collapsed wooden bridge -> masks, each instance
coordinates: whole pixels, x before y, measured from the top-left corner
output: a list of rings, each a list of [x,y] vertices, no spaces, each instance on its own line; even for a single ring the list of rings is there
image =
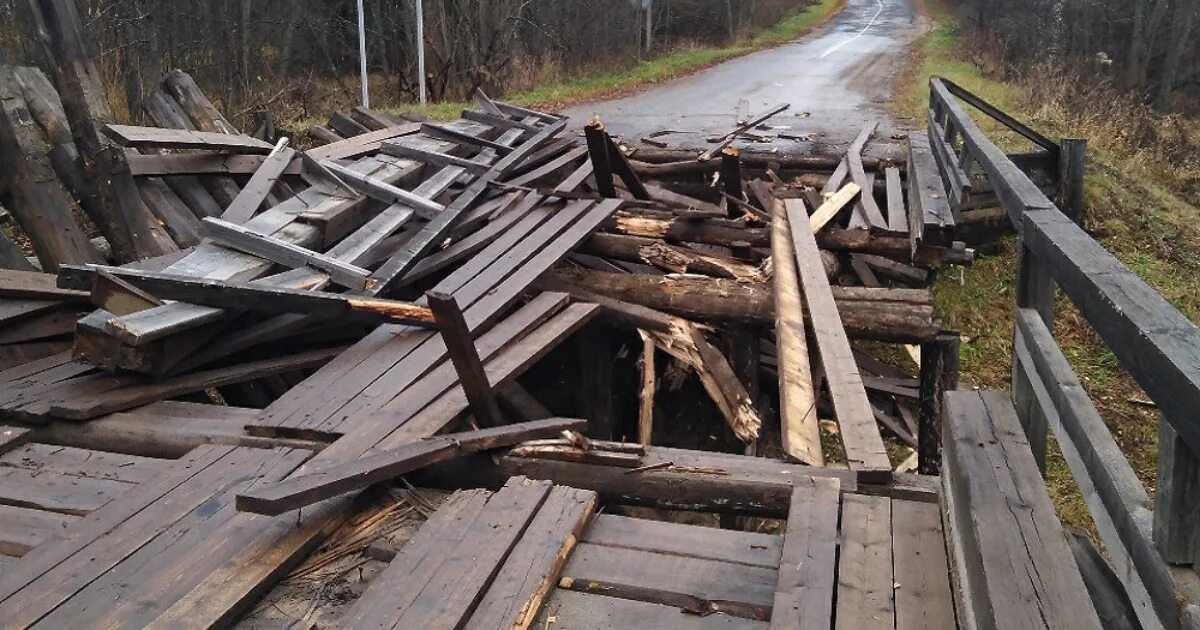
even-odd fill
[[[608,135],[599,120],[578,131],[556,116],[478,97],[478,108],[445,125],[356,108],[312,134],[325,144],[302,151],[263,128],[254,136],[238,133],[183,73],[172,73],[144,105],[157,127],[118,126],[95,115],[95,100],[55,107],[54,85],[29,69],[9,69],[2,133],[10,193],[5,202],[37,257],[6,241],[0,279],[0,627],[154,627],[947,628],[1197,627],[1195,431],[1184,415],[1200,390],[1199,331],[1077,226],[1083,145],[1052,141],[947,81],[933,80],[928,134],[878,139],[869,125],[843,156],[758,154],[737,148],[771,119],[749,120],[699,153]],[[935,273],[973,261],[972,247],[1016,228],[1021,244],[1013,394],[957,388],[958,332],[942,330],[928,288]],[[1075,303],[1164,412],[1160,479],[1151,502],[1052,339],[1055,284]],[[1041,477],[1050,426],[1093,512],[1108,559],[1086,540],[1065,539]],[[964,107],[973,106],[1036,145],[1033,153],[1005,155],[978,128]],[[59,46],[56,84],[87,66],[64,61],[84,46]],[[84,188],[83,166],[106,175]],[[865,157],[869,145],[893,157]]]

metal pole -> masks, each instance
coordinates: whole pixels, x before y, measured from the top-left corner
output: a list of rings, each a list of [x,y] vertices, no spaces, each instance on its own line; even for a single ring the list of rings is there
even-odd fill
[[[364,4],[363,0],[357,0],[357,13],[359,44],[361,89],[361,98],[363,107],[370,108],[369,97],[365,24],[365,19]]]
[[[423,9],[423,0],[416,0],[416,30],[418,66],[419,97],[421,105],[426,105],[427,99],[425,60],[424,16]]]

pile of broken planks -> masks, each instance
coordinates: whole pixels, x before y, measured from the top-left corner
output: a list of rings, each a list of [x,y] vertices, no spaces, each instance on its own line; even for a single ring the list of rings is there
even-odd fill
[[[148,204],[161,213],[171,177],[194,182],[218,204],[210,214],[183,201],[197,240],[132,260],[58,260],[56,277],[25,269],[0,272],[0,299],[56,313],[20,338],[56,340],[55,352],[16,360],[0,373],[0,419],[21,435],[19,462],[43,457],[53,476],[0,476],[0,505],[38,511],[42,525],[64,531],[0,543],[5,569],[0,585],[0,617],[13,626],[224,627],[260,612],[266,596],[400,478],[457,490],[394,558],[371,561],[386,567],[335,623],[415,627],[525,627],[555,618],[566,627],[604,627],[692,612],[739,627],[759,628],[780,612],[794,624],[861,613],[902,628],[921,617],[952,627],[935,481],[908,473],[923,435],[937,440],[937,399],[953,383],[952,336],[941,331],[926,287],[937,267],[971,261],[943,224],[936,240],[906,231],[939,197],[912,191],[913,177],[883,162],[879,197],[860,156],[869,134],[829,166],[758,164],[729,148],[682,160],[652,163],[593,123],[576,139],[559,117],[478,97],[479,108],[450,123],[410,121],[358,109],[330,143],[305,150],[236,133],[181,73],[171,73],[154,101],[167,113],[172,98],[185,115],[153,127],[104,125],[100,133],[121,152],[136,189],[164,193]],[[788,519],[780,536],[707,528],[595,513],[629,504]],[[703,452],[679,436],[689,416],[724,437],[724,453]],[[798,577],[794,559],[806,537],[819,537],[823,563]],[[62,491],[52,480],[80,476],[83,459],[104,483]],[[705,392],[700,411],[666,404],[687,387]],[[0,538],[8,537],[33,515],[0,511]],[[888,344],[922,361],[920,368],[886,362]],[[895,592],[891,578],[914,573],[922,588]],[[807,605],[798,591],[808,579],[822,584]],[[618,366],[626,366],[637,386],[620,392]],[[801,522],[815,505],[826,520]],[[882,204],[888,224],[870,221]]]

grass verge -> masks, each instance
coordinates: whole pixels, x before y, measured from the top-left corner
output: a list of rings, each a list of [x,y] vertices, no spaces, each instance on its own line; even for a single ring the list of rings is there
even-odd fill
[[[613,98],[632,93],[644,87],[697,72],[733,58],[784,44],[813,30],[826,22],[845,6],[845,0],[818,0],[806,8],[793,14],[771,27],[753,36],[726,47],[701,47],[691,46],[675,50],[656,58],[640,62],[629,68],[572,78],[561,82],[544,85],[526,92],[503,96],[506,102],[547,111],[556,111],[579,103]],[[443,102],[422,106],[410,104],[388,109],[393,112],[414,111],[438,120],[451,120],[457,118],[462,110],[473,105],[466,102]]]
[[[915,121],[923,121],[928,102],[928,77],[943,75],[1051,136],[1096,137],[1089,150],[1089,167],[1086,179],[1086,228],[1115,255],[1194,321],[1200,314],[1200,293],[1193,290],[1200,282],[1200,222],[1196,221],[1196,208],[1188,204],[1178,188],[1178,180],[1165,174],[1158,178],[1140,162],[1134,147],[1110,147],[1102,130],[1089,127],[1063,108],[1034,103],[1022,86],[994,79],[968,60],[957,23],[941,2],[926,1],[928,12],[936,24],[914,51],[895,101],[896,110]],[[962,331],[969,339],[962,347],[963,387],[1010,389],[1011,344],[1015,304],[1015,241],[1010,238],[1001,243],[998,252],[981,258],[971,267],[943,274],[934,287],[936,306],[947,327]],[[1144,402],[1148,399],[1069,302],[1060,296],[1057,311],[1056,337],[1114,436],[1148,490],[1153,493],[1156,474],[1158,411]],[[1094,531],[1086,506],[1056,445],[1052,445],[1047,472],[1048,486],[1064,523]],[[1015,151],[1020,145],[1012,134],[1003,133],[996,124],[977,115],[976,120],[1004,148]]]

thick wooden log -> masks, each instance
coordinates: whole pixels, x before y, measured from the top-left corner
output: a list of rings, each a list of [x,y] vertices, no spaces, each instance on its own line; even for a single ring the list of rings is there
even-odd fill
[[[110,144],[100,131],[105,125],[114,122],[96,61],[98,56],[95,44],[87,33],[75,2],[71,0],[32,0],[26,4],[30,41],[39,43],[44,61],[49,65],[78,149],[87,180],[94,183],[92,204],[101,220],[97,226],[109,241],[117,258],[125,262],[173,251],[173,244],[144,205],[120,159],[110,154]]]
[[[691,319],[741,322],[774,326],[774,298],[768,284],[692,276],[650,276],[642,274],[622,274],[580,269],[557,269],[546,276],[558,286],[573,286],[598,294]],[[831,287],[849,337],[855,339],[920,343],[934,338],[940,330],[928,290]]]
[[[104,262],[72,215],[68,197],[48,157],[50,150],[26,106],[14,68],[10,66],[0,66],[0,163],[11,202],[8,208],[27,234],[44,269],[48,271],[56,270],[59,264]]]

